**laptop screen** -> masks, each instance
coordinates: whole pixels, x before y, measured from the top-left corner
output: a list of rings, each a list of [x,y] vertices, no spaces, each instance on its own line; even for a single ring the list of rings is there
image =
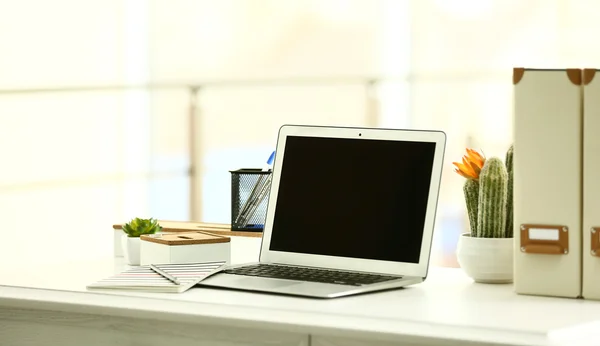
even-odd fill
[[[419,262],[436,143],[384,140],[350,139],[288,136],[286,140],[269,250],[276,251],[411,263]]]

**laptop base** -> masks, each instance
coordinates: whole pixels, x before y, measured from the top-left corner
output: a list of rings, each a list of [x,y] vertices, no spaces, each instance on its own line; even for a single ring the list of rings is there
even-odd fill
[[[271,293],[317,298],[334,298],[390,289],[399,288],[423,282],[423,278],[411,277],[407,277],[382,283],[361,286],[357,286],[311,282],[248,276],[223,273],[218,273],[198,283],[198,286],[205,287],[226,288],[247,291]]]

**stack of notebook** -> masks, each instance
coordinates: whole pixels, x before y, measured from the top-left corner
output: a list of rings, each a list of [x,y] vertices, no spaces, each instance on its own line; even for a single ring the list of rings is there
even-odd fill
[[[224,267],[225,262],[208,262],[206,263],[166,264],[159,264],[136,267],[125,271],[121,273],[99,281],[87,286],[88,289],[110,289],[131,290],[180,293],[186,291],[207,277],[217,272]]]

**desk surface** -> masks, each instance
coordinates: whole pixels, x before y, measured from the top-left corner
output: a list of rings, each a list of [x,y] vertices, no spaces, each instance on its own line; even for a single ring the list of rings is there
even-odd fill
[[[149,318],[175,322],[220,323],[231,325],[286,330],[291,329],[315,334],[356,337],[370,337],[375,335],[379,338],[401,341],[408,341],[420,338],[439,338],[447,340],[467,340],[515,345],[549,345],[547,334],[554,331],[600,320],[600,302],[560,298],[525,296],[515,294],[511,285],[497,285],[475,284],[458,269],[432,268],[428,279],[422,284],[397,290],[329,300],[320,300],[214,289],[196,288],[182,294],[111,291],[87,291],[85,285],[121,270],[125,267],[122,259],[108,257],[95,260],[54,263],[46,265],[32,263],[0,268],[0,306],[59,310],[69,312],[100,313],[106,315]],[[233,238],[231,249],[239,254],[234,262],[246,261],[258,254],[259,240],[254,238],[238,239]]]

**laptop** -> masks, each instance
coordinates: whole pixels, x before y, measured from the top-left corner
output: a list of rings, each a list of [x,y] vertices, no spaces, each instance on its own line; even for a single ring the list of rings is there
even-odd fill
[[[423,282],[427,277],[446,140],[444,132],[409,130],[324,126],[283,125],[279,130],[259,262],[230,266],[201,282],[202,286],[320,298],[332,298],[402,287]]]

